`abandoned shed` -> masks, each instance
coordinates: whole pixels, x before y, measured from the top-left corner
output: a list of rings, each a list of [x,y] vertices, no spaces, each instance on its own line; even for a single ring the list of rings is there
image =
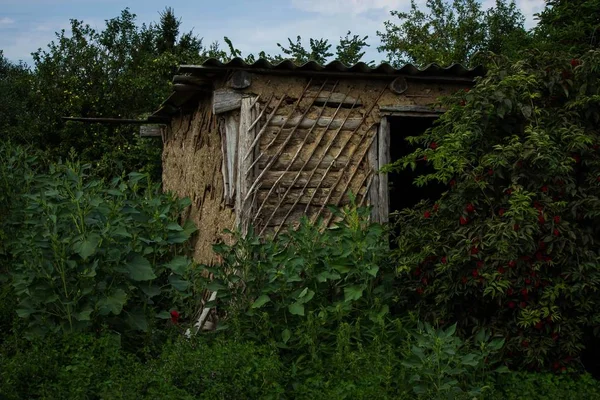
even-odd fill
[[[398,177],[391,179],[377,172],[380,167],[409,151],[403,138],[423,132],[442,111],[431,108],[437,98],[471,86],[475,77],[482,74],[481,68],[467,69],[459,65],[443,68],[433,64],[421,70],[411,65],[396,69],[386,64],[374,68],[361,63],[349,68],[336,61],[323,66],[313,62],[298,66],[289,61],[273,65],[263,59],[249,65],[239,58],[224,64],[212,58],[201,65],[181,66],[173,82],[174,92],[152,116],[151,120],[167,124],[163,132],[163,188],[192,199],[189,217],[200,227],[194,254],[199,262],[208,262],[212,257],[212,245],[226,229],[254,227],[259,234],[275,234],[305,215],[314,220],[320,217],[328,224],[333,220],[327,205],[346,205],[350,191],[354,194],[358,204],[373,206],[372,219],[385,223],[391,210],[409,205],[406,193],[415,188]]]

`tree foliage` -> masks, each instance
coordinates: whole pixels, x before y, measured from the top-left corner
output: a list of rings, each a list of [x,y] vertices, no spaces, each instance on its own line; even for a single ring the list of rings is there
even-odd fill
[[[400,168],[428,161],[436,171],[418,178],[416,184],[438,181],[449,185],[448,191],[433,204],[429,203],[402,213],[398,239],[398,264],[408,280],[400,289],[412,298],[423,318],[447,321],[457,320],[466,331],[475,326],[488,326],[507,338],[507,358],[513,366],[560,367],[573,361],[583,349],[585,333],[599,324],[600,255],[597,244],[600,239],[600,133],[599,129],[600,52],[595,51],[577,59],[566,59],[547,53],[535,52],[518,62],[495,58],[491,71],[470,91],[461,92],[444,103],[449,109],[432,130],[408,140],[426,146],[394,163]]]
[[[411,63],[422,66],[431,63],[435,63],[446,66],[455,63],[469,64],[476,53],[482,51],[492,51],[498,53],[514,53],[516,47],[522,48],[527,35],[523,27],[524,18],[513,1],[497,0],[495,7],[484,12],[480,2],[476,0],[427,0],[423,10],[415,0],[411,0],[411,8],[409,12],[392,11],[391,15],[400,21],[385,21],[385,31],[376,33],[381,37],[382,45],[378,47],[379,51],[386,52],[388,58],[393,65],[400,66],[407,63]]]
[[[298,64],[303,64],[309,61],[314,61],[321,64],[325,64],[333,55],[339,61],[349,66],[353,65],[362,60],[365,53],[364,49],[369,46],[367,42],[368,36],[361,37],[358,35],[352,35],[351,31],[348,31],[345,37],[340,37],[339,45],[336,45],[336,50],[335,54],[330,51],[332,46],[327,39],[309,39],[309,47],[306,49],[302,43],[302,37],[297,35],[295,43],[288,37],[288,48],[279,43],[277,45],[283,53],[278,56],[268,56],[263,52],[258,55],[276,61],[280,61],[284,59],[289,59]]]
[[[0,167],[0,178],[19,178],[7,186],[23,185],[12,191],[15,199],[2,205],[10,207],[8,215],[0,225],[1,230],[11,231],[11,236],[6,238],[5,249],[10,255],[11,264],[8,270],[18,304],[15,311],[28,322],[27,334],[32,335],[100,329],[103,324],[110,325],[110,329],[127,335],[129,331],[146,331],[157,324],[155,318],[170,319],[169,311],[178,307],[191,289],[186,278],[191,262],[187,257],[177,254],[196,228],[188,221],[182,226],[176,221],[182,210],[189,205],[189,200],[177,200],[170,195],[161,193],[159,185],[148,183],[148,175],[133,172],[125,179],[116,178],[108,184],[88,175],[89,168],[72,162],[62,165],[51,165],[49,173],[39,172],[34,175],[26,168],[19,168],[20,178],[10,168],[16,165],[8,163]],[[15,153],[10,148],[1,152],[19,160],[23,150]],[[24,160],[27,166],[33,162]]]
[[[588,50],[600,47],[600,0],[571,1],[565,0],[549,0],[544,11],[539,14],[539,23],[535,30],[536,36],[541,45],[547,50],[554,51],[561,50],[577,56],[583,54]]]

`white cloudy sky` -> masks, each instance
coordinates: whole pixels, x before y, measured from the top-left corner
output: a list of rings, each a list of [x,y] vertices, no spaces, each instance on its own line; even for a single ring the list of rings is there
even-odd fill
[[[219,1],[209,0],[170,0],[169,2],[154,0],[0,0],[0,48],[11,61],[23,60],[31,64],[30,53],[41,47],[45,47],[55,37],[54,32],[69,28],[70,18],[82,20],[101,30],[105,20],[117,16],[123,8],[127,7],[138,16],[139,22],[152,22],[158,19],[158,12],[169,6],[174,8],[176,15],[182,18],[184,30],[192,30],[208,44],[215,40],[222,41],[223,35],[231,38],[234,44],[245,53],[264,50],[268,53],[277,53],[276,43],[298,35],[304,37],[326,38],[335,44],[349,29],[355,34],[368,35],[371,46],[366,58],[381,62],[382,56],[377,53],[376,48],[379,43],[376,32],[383,29],[383,22],[390,19],[389,11],[408,9],[411,0],[223,0]],[[527,26],[532,27],[535,23],[532,15],[544,9],[544,0],[516,0],[527,19]],[[484,7],[492,6],[495,0],[483,0]]]

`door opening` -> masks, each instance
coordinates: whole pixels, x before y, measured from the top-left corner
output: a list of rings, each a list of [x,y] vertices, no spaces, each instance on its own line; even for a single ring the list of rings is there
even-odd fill
[[[434,171],[433,167],[429,165],[424,161],[419,161],[415,170],[409,169],[388,174],[389,196],[389,209],[390,215],[395,212],[407,208],[412,208],[422,200],[427,199],[433,202],[440,198],[442,193],[446,190],[445,186],[441,183],[433,182],[421,187],[415,185],[414,180],[420,175],[426,174]],[[390,159],[393,162],[414,151],[415,147],[404,139],[409,136],[417,136],[423,133],[434,124],[435,118],[429,117],[388,117],[388,121],[390,125]]]

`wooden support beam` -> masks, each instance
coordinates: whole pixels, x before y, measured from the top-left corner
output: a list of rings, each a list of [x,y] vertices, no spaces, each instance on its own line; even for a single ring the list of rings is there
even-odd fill
[[[378,205],[379,201],[379,176],[378,171],[379,167],[379,163],[378,150],[379,152],[378,137],[373,142],[369,150],[367,158],[368,158],[368,164],[372,171],[373,176],[370,188],[368,194],[368,203],[373,207],[371,211],[371,220],[376,223],[380,222],[379,217],[379,209]]]
[[[222,137],[222,141],[223,161],[222,168],[224,184],[224,199],[226,204],[230,206],[234,206],[234,199],[236,195],[236,171],[238,159],[238,148],[239,126],[240,112],[234,112],[226,115],[220,122],[220,130]]]
[[[437,118],[447,110],[425,106],[411,105],[399,105],[397,106],[380,106],[379,109],[382,114],[394,116],[417,117]]]
[[[391,163],[390,154],[390,125],[387,118],[383,117],[380,122],[377,134],[378,156],[378,166],[377,170],[379,170],[385,165]],[[378,222],[383,223],[388,222],[389,216],[389,190],[388,177],[387,173],[378,173],[378,200],[376,204],[377,206]]]
[[[254,97],[246,97],[241,99],[241,104],[238,141],[237,162],[236,199],[236,217],[237,225],[245,236],[247,232],[252,206],[252,202],[249,193],[254,176],[252,172],[254,158],[244,158],[247,153],[255,138],[257,127],[256,125],[251,129],[259,113],[257,104]]]
[[[164,125],[141,125],[139,131],[140,133],[140,137],[160,137],[162,138],[164,131]]]
[[[270,122],[270,126],[284,126],[285,128],[296,127],[302,129],[309,129],[314,126],[321,127],[327,127],[330,129],[335,129],[348,130],[354,130],[358,128],[362,122],[362,118],[349,118],[342,122],[340,119],[334,119],[331,117],[321,117],[317,119],[305,118],[298,116],[293,117],[286,120],[286,116],[274,116]]]
[[[242,94],[231,89],[226,88],[224,89],[218,89],[213,92],[213,113],[218,114],[237,109],[241,107],[242,98]]]
[[[336,107],[340,105],[347,107],[351,107],[354,103],[357,106],[362,106],[362,102],[358,99],[348,96],[344,93],[327,91],[323,91],[319,92],[308,92],[305,97],[314,98],[314,104],[319,106],[326,105],[332,107]]]

